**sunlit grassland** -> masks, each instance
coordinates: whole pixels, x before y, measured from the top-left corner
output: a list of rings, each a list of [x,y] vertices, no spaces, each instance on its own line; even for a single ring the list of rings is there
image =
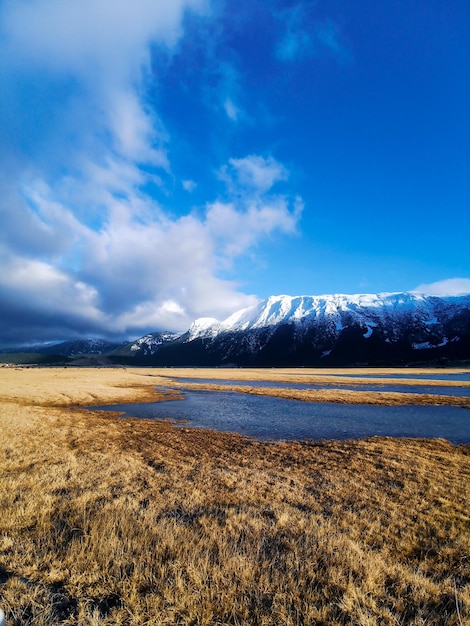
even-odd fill
[[[148,370],[53,368],[49,369],[0,369],[0,605],[6,612],[9,625],[96,624],[246,624],[263,625],[340,624],[383,625],[394,624],[465,624],[470,622],[470,446],[454,446],[445,441],[375,438],[363,441],[262,443],[235,435],[192,429],[175,429],[169,423],[120,418],[76,408],[84,405],[153,400],[163,397],[163,386],[171,376],[257,380],[289,381],[315,373],[308,370]],[[338,372],[321,370],[326,377]]]

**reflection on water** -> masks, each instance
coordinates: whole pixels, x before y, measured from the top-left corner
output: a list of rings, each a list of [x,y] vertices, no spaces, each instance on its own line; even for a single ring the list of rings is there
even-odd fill
[[[189,391],[184,394],[186,399],[144,404],[118,405],[92,408],[113,411],[124,411],[124,416],[154,419],[169,419],[180,422],[179,426],[204,428],[239,433],[263,440],[341,439],[374,436],[445,438],[454,443],[470,443],[470,410],[451,406],[378,406],[307,402],[264,396],[257,396],[232,392]]]
[[[261,381],[231,380],[207,378],[182,378],[178,377],[177,381],[185,383],[215,384],[219,385],[238,386],[275,387],[293,389],[332,389],[389,392],[441,395],[468,397],[470,405],[470,387],[453,387],[426,385],[385,384],[341,384],[295,383],[290,383],[282,381]]]

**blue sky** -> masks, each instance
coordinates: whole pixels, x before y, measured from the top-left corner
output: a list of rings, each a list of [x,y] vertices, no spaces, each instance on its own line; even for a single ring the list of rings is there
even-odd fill
[[[69,0],[0,0],[0,344],[66,339],[72,336],[136,337],[157,329],[185,330],[195,317],[224,317],[271,294],[369,293],[415,290],[438,294],[470,293],[470,5],[467,0],[330,0],[326,1],[248,0]]]

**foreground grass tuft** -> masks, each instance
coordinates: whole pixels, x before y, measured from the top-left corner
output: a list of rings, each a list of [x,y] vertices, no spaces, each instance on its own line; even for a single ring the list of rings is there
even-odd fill
[[[470,446],[454,446],[442,440],[403,440],[374,438],[364,441],[262,444],[236,435],[186,429],[173,429],[169,424],[123,419],[64,406],[87,403],[90,396],[108,402],[123,396],[148,397],[154,392],[129,372],[32,370],[5,373],[6,388],[0,387],[0,424],[3,444],[0,453],[0,602],[10,626],[67,624],[218,625],[401,624],[458,626],[470,622]]]

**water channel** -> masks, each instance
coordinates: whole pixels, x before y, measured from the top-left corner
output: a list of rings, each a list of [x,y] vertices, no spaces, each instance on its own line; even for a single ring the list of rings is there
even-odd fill
[[[308,402],[265,396],[259,396],[227,391],[184,391],[184,399],[140,404],[125,404],[89,408],[122,412],[122,417],[137,417],[149,419],[171,419],[177,427],[193,427],[238,433],[262,440],[351,439],[376,436],[443,438],[457,444],[470,444],[470,409],[452,406],[380,406]]]
[[[470,386],[442,386],[424,385],[365,383],[367,384],[357,383],[344,384],[324,383],[320,384],[312,383],[292,383],[281,381],[259,381],[231,380],[207,378],[182,378],[178,377],[178,381],[184,383],[214,384],[232,386],[271,387],[276,387],[292,389],[331,389],[350,390],[409,393],[469,397],[469,405],[470,403]]]
[[[470,372],[449,372],[451,373],[434,374],[436,373],[426,374],[421,373],[419,374],[414,373],[398,374],[391,373],[389,374],[356,374],[352,373],[342,374],[328,374],[334,376],[343,376],[358,378],[378,378],[409,379],[417,379],[441,381],[451,381],[470,382]]]

